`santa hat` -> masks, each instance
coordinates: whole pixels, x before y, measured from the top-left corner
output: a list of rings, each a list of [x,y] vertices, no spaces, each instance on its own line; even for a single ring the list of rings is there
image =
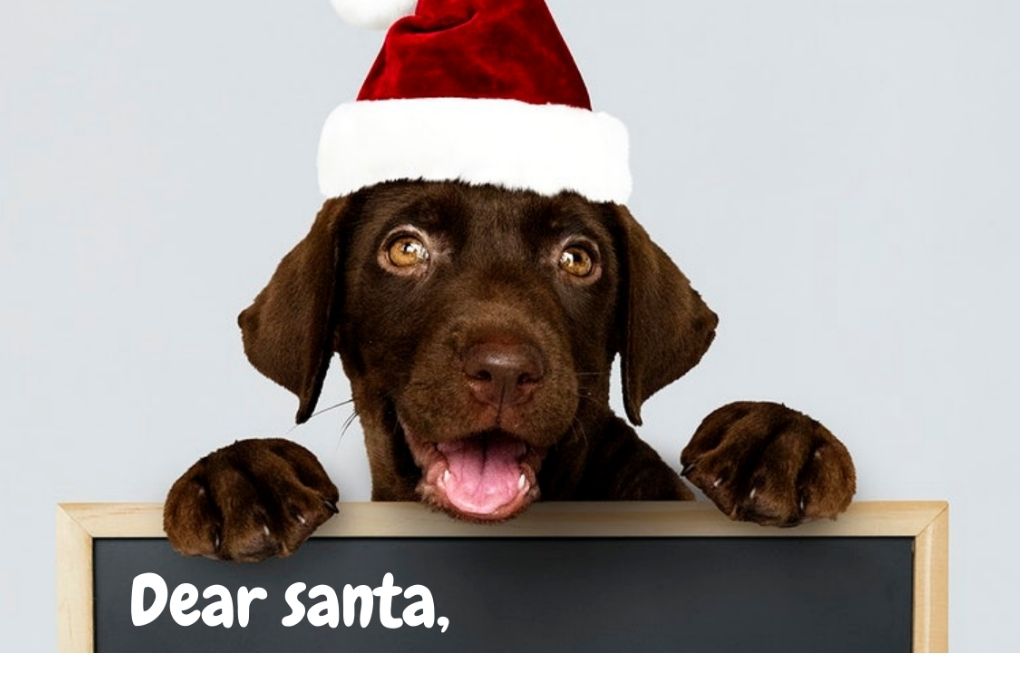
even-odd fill
[[[631,190],[627,130],[622,123],[608,114],[591,110],[590,94],[544,0],[331,0],[340,16],[353,23],[374,27],[392,26],[355,102],[343,103],[328,116],[320,141],[318,163],[320,190],[327,196],[344,195],[379,182],[404,179],[453,180],[530,190],[549,196],[570,189],[593,201],[626,203]]]

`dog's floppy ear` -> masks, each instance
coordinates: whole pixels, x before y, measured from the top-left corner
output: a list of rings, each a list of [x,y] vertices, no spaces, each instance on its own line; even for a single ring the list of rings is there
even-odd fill
[[[619,341],[623,398],[628,418],[635,425],[641,425],[640,409],[644,401],[658,390],[676,380],[697,364],[713,340],[718,320],[717,315],[706,305],[687,279],[662,249],[652,242],[647,233],[624,206],[616,204],[613,208],[620,231],[618,244],[620,252]]]
[[[242,331],[244,350],[249,360],[261,373],[295,394],[300,402],[295,422],[303,423],[310,417],[316,405],[333,352],[334,333],[340,301],[338,276],[340,269],[341,247],[339,231],[344,221],[348,200],[343,197],[326,200],[308,235],[283,258],[269,282],[249,307],[239,314],[238,323]]]

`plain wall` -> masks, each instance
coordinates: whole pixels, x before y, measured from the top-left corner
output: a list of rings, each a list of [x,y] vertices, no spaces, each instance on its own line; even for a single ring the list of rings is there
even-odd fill
[[[630,207],[722,318],[718,338],[699,367],[648,402],[641,434],[673,464],[702,416],[735,399],[775,399],[816,416],[846,442],[858,465],[858,499],[948,499],[951,504],[951,649],[1017,650],[1019,584],[1018,7],[1012,0],[708,0],[673,2],[551,0],[554,12],[599,107],[630,127],[636,190]],[[161,501],[173,480],[201,455],[241,437],[287,435],[318,453],[347,501],[369,499],[369,474],[358,425],[341,434],[349,405],[329,412],[292,431],[295,398],[258,374],[244,359],[235,317],[265,283],[281,256],[305,234],[319,205],[314,159],[321,125],[333,106],[353,98],[383,35],[343,25],[326,2],[174,2],[6,0],[0,7],[0,516],[4,545],[0,569],[0,649],[55,649],[54,506],[58,501]],[[320,406],[348,398],[348,384],[335,364]]]

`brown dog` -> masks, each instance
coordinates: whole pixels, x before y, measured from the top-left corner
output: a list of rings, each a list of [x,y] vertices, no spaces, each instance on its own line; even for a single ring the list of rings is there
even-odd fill
[[[535,500],[688,500],[694,497],[680,477],[609,408],[609,373],[615,353],[621,354],[623,395],[629,421],[639,425],[642,402],[697,364],[713,339],[718,318],[624,206],[589,201],[569,192],[554,196],[450,182],[399,181],[380,184],[325,203],[308,236],[283,259],[266,288],[239,317],[247,356],[257,369],[298,396],[300,424],[312,415],[332,353],[340,354],[363,428],[371,466],[374,501],[421,500],[460,518],[489,522],[511,518]],[[834,517],[848,506],[855,488],[854,468],[845,447],[818,422],[778,404],[744,402],[725,406],[707,417],[683,452],[684,475],[733,518],[787,526],[809,518]],[[184,553],[248,561],[292,552],[336,509],[337,491],[312,453],[286,440],[246,440],[215,452],[195,464],[171,489],[165,508],[165,529],[175,548]]]

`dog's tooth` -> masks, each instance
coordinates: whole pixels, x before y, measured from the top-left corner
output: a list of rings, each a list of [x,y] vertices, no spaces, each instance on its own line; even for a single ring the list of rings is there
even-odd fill
[[[525,473],[520,475],[518,482],[518,488],[523,491],[527,486],[528,482]]]
[[[445,484],[449,481],[451,474],[449,469],[445,469],[444,473],[442,474],[441,481],[440,479],[441,484]]]

